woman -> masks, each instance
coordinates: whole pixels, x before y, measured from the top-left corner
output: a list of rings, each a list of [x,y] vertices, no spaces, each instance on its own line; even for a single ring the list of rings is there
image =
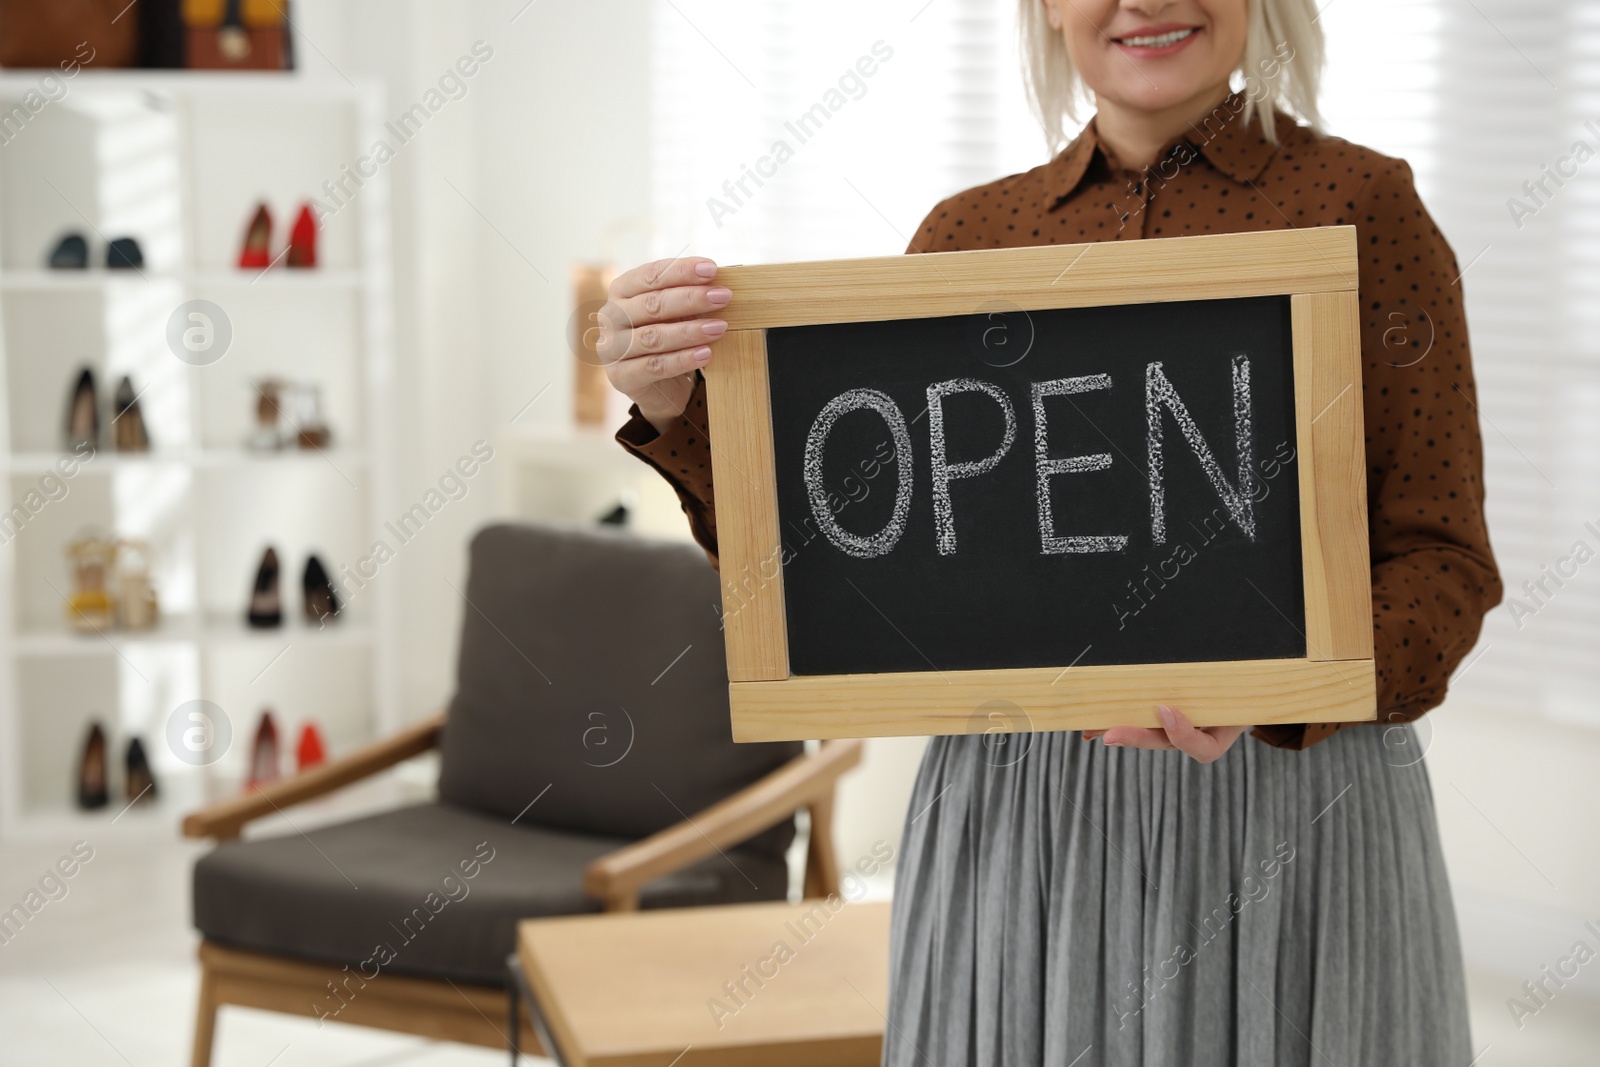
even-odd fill
[[[1030,93],[1054,144],[1082,86],[1098,107],[1087,128],[1048,164],[953,196],[930,211],[907,251],[920,252],[1355,224],[1358,236],[1364,407],[1379,723],[1241,727],[1195,728],[1178,709],[1161,708],[1163,727],[1035,735],[1025,757],[996,759],[978,735],[932,738],[911,801],[896,889],[885,1064],[1052,1064],[1467,1065],[1472,1059],[1461,953],[1426,772],[1410,721],[1436,705],[1502,591],[1485,530],[1476,403],[1455,258],[1418,199],[1406,164],[1315,130],[1321,36],[1310,0],[1021,0]],[[604,346],[611,381],[637,405],[617,437],[675,485],[698,541],[715,557],[716,523],[701,369],[727,325],[715,315],[734,298],[704,258],[654,262],[620,276],[612,288]]]

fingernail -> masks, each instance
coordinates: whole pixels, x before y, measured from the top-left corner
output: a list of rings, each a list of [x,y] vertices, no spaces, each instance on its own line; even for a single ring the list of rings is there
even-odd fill
[[[719,287],[708,289],[706,295],[708,300],[711,304],[718,305],[726,304],[731,298],[731,290],[725,287]]]
[[[1103,745],[1106,747],[1123,747],[1123,743],[1119,741],[1102,741]]]
[[[1169,730],[1176,728],[1176,719],[1172,708],[1161,704],[1158,708],[1158,714],[1164,727]]]
[[[705,364],[711,357],[711,348],[707,346],[703,346],[693,350],[692,355],[693,360],[698,364]]]
[[[702,278],[709,278],[714,277],[717,272],[717,266],[714,262],[708,261],[700,261],[695,266],[695,273]]]
[[[703,334],[710,337],[719,337],[723,335],[727,329],[727,323],[722,320],[709,320],[703,323],[701,327]]]

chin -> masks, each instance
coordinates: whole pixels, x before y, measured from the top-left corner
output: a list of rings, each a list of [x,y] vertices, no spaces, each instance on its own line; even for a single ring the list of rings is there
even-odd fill
[[[1100,93],[1121,106],[1146,111],[1157,112],[1180,106],[1209,91],[1211,87],[1205,79],[1175,77],[1169,73],[1159,79],[1153,75],[1149,81],[1130,70],[1128,78],[1118,78],[1118,83],[1108,92]]]

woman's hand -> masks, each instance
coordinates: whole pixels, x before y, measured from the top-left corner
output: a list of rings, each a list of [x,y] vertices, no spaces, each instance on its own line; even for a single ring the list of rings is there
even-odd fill
[[[1211,763],[1222,757],[1251,726],[1196,727],[1177,709],[1163,705],[1158,710],[1164,729],[1152,729],[1129,727],[1116,727],[1105,730],[1085,730],[1083,734],[1085,741],[1103,737],[1103,743],[1109,746],[1124,746],[1155,750],[1179,750],[1201,763]]]
[[[663,432],[681,415],[694,387],[694,372],[706,365],[711,357],[710,342],[726,333],[727,322],[707,316],[728,304],[732,295],[728,288],[713,284],[718,266],[705,258],[679,258],[648,263],[621,274],[610,284],[608,300],[599,313],[600,335],[596,347],[612,386],[632,399],[643,416]]]

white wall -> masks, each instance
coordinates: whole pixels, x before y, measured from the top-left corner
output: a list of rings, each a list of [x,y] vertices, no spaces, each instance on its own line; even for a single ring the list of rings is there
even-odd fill
[[[549,389],[518,423],[562,422],[570,417],[570,359],[564,343],[571,263],[600,256],[615,223],[647,214],[647,24],[645,0],[613,0],[583,4],[488,0],[444,4],[418,0],[305,0],[296,6],[300,68],[306,78],[376,78],[385,85],[389,117],[407,109],[480,40],[494,53],[466,83],[466,93],[443,107],[389,164],[393,190],[396,328],[395,437],[399,460],[394,499],[412,502],[477,440],[491,440],[546,384]],[[462,603],[445,579],[461,586],[471,532],[493,517],[492,472],[473,483],[467,499],[442,513],[392,565],[402,621],[402,710],[408,718],[435,710],[450,697]]]

